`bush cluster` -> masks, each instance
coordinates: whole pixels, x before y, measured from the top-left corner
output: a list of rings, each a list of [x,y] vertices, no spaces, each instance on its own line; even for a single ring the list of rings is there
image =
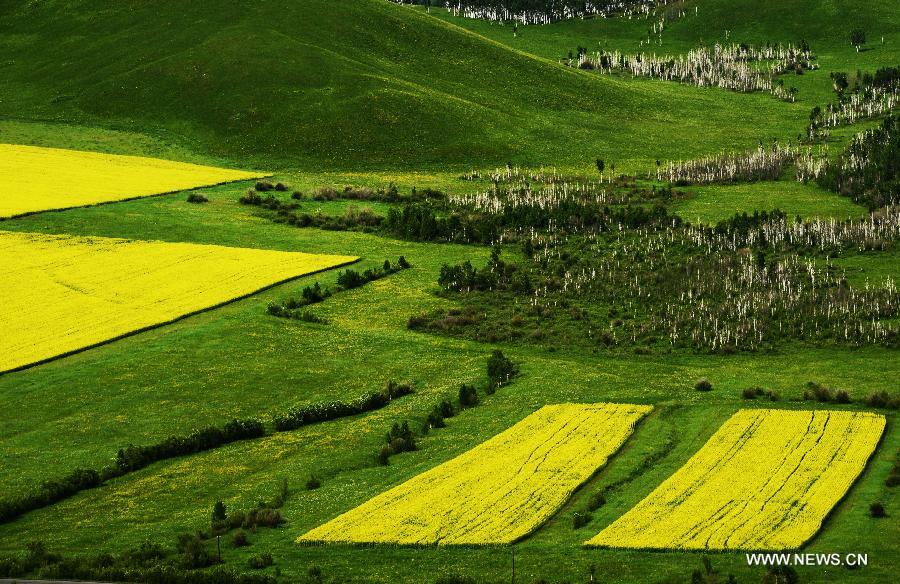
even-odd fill
[[[743,399],[753,399],[765,397],[771,401],[777,401],[781,398],[776,392],[759,387],[751,387],[743,390],[742,395]]]
[[[488,393],[493,393],[494,390],[509,382],[518,375],[519,367],[503,354],[501,350],[494,350],[487,362],[487,373],[489,381],[489,386]]]
[[[446,291],[460,293],[478,291],[510,291],[523,294],[530,294],[533,290],[530,279],[526,271],[520,269],[514,264],[507,263],[500,259],[500,247],[495,247],[492,251],[490,260],[482,269],[475,269],[468,260],[460,264],[451,266],[445,263],[441,268],[437,283]]]
[[[884,390],[880,392],[875,392],[869,395],[866,399],[866,403],[869,407],[891,409],[898,409],[900,406],[900,396],[893,396]]]
[[[251,569],[262,569],[273,565],[274,561],[270,552],[264,552],[253,556],[249,558],[248,563]]]
[[[853,401],[846,390],[834,390],[816,382],[807,382],[805,390],[803,394],[803,400],[808,401],[816,401],[822,403],[826,403],[849,404]]]
[[[446,426],[445,419],[452,417],[456,414],[455,408],[449,400],[444,400],[433,407],[432,411],[428,415],[423,430],[424,433],[431,429],[442,428]]]
[[[382,447],[377,456],[378,463],[382,465],[387,465],[390,457],[395,454],[406,452],[415,451],[417,448],[413,431],[410,429],[408,421],[405,421],[401,424],[395,422],[386,436],[386,442]]]
[[[98,487],[108,480],[145,467],[157,461],[209,450],[236,441],[261,437],[265,435],[265,428],[261,421],[254,419],[238,420],[234,419],[221,427],[213,426],[195,431],[186,437],[172,436],[159,443],[146,446],[131,445],[118,451],[114,464],[99,471],[91,469],[78,469],[61,478],[45,481],[33,492],[16,497],[7,497],[0,501],[0,523],[8,522],[30,511],[50,505],[70,497],[83,490]]]

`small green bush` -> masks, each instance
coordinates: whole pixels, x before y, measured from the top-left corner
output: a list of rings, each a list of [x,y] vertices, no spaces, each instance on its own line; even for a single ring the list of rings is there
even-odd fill
[[[251,569],[262,569],[273,565],[274,561],[270,552],[264,552],[250,557],[248,563]]]

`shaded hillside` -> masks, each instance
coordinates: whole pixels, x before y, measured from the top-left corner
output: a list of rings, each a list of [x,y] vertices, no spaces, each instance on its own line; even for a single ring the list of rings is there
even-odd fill
[[[761,96],[742,96],[664,84],[602,78],[526,55],[410,8],[379,0],[336,2],[328,0],[181,3],[177,2],[9,2],[0,21],[0,115],[97,123],[174,137],[199,151],[243,162],[309,168],[361,168],[451,165],[458,168],[515,162],[587,167],[596,155],[620,162],[697,154],[725,147],[743,147],[769,136],[794,136],[802,126],[807,109],[785,105]]]

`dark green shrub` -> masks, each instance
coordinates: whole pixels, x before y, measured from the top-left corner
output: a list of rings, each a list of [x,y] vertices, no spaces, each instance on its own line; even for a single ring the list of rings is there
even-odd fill
[[[262,199],[256,191],[252,189],[248,189],[244,195],[239,198],[239,203],[243,205],[258,205],[262,203]]]
[[[252,529],[258,527],[277,527],[285,522],[279,510],[269,507],[261,506],[250,510],[247,514],[242,527],[246,529]]]
[[[701,378],[695,383],[694,388],[696,391],[707,392],[712,391],[713,387],[710,381],[706,378]]]
[[[255,184],[255,190],[258,192],[265,192],[272,191],[275,187],[271,182],[267,181],[260,181]]]
[[[323,578],[322,571],[319,566],[311,566],[308,570],[307,575],[310,581],[316,584],[322,583]]]
[[[463,384],[460,388],[459,393],[459,402],[462,407],[472,407],[478,404],[479,400],[476,388],[472,385]]]
[[[389,457],[394,453],[390,445],[387,444],[382,446],[376,458],[377,461],[380,465],[385,466],[389,463]]]
[[[187,202],[191,203],[200,204],[208,202],[208,198],[202,194],[198,193],[190,193],[187,198]]]
[[[499,350],[494,350],[487,363],[487,371],[489,382],[492,387],[497,388],[508,382],[518,374],[518,367]]]
[[[838,390],[835,395],[834,399],[835,403],[842,404],[848,404],[852,402],[848,392],[845,390]]]
[[[248,563],[251,569],[262,569],[273,565],[274,561],[270,552],[264,552],[253,556],[249,558]]]
[[[887,516],[886,511],[882,503],[878,502],[873,502],[869,508],[870,516],[874,518],[883,518]]]
[[[337,283],[343,289],[347,290],[359,287],[366,283],[366,279],[360,274],[354,270],[348,269],[338,274]]]
[[[573,513],[573,528],[578,529],[582,527],[590,522],[592,518],[591,514],[587,512],[579,512],[577,511]]]
[[[896,397],[892,397],[889,393],[885,391],[871,393],[866,399],[866,403],[869,407],[893,409],[897,409],[900,404],[900,398]]]
[[[588,501],[587,506],[588,511],[592,512],[598,509],[606,503],[605,497],[602,491],[599,491],[592,494]]]
[[[804,392],[803,399],[808,401],[813,400],[823,403],[827,403],[833,401],[832,391],[828,388],[820,384],[813,382],[807,382],[807,388]]]
[[[227,513],[226,508],[222,501],[216,501],[212,513],[212,522],[214,526],[220,523],[225,521],[227,517]]]
[[[321,481],[316,475],[312,475],[306,482],[306,490],[313,490],[317,489],[321,487]]]
[[[758,387],[751,387],[743,390],[742,395],[743,399],[754,399],[765,394],[765,392],[762,388]]]
[[[392,400],[413,393],[413,389],[407,384],[401,384],[391,381],[383,391],[369,393],[352,402],[332,402],[312,404],[292,409],[285,413],[273,415],[273,422],[277,431],[293,430],[311,423],[322,422],[375,410],[385,406]]]
[[[182,556],[182,564],[185,568],[190,569],[204,568],[212,564],[212,559],[207,551],[205,543],[199,534],[184,533],[177,536],[177,550]]]
[[[243,547],[250,545],[246,533],[243,529],[240,529],[232,535],[232,546],[236,548]]]

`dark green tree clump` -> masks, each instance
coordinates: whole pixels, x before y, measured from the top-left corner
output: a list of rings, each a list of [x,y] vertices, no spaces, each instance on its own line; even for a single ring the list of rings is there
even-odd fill
[[[487,363],[487,371],[490,387],[494,389],[498,388],[512,380],[518,374],[519,370],[518,366],[505,356],[502,351],[498,349],[493,352]]]
[[[873,211],[884,206],[897,203],[900,190],[900,116],[894,115],[885,119],[879,128],[865,132],[854,139],[836,163],[829,164],[828,170],[817,179],[819,185],[849,197]]]

